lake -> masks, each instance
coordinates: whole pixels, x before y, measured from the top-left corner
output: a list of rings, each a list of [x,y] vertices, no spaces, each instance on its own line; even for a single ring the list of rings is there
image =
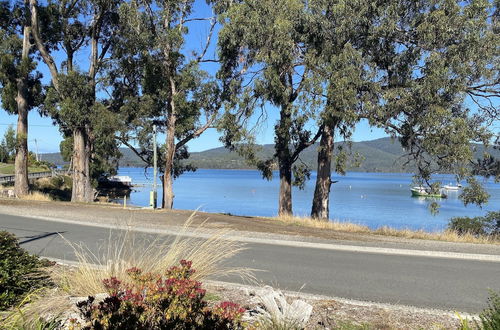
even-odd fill
[[[441,206],[437,215],[432,215],[428,210],[429,199],[411,197],[412,175],[397,173],[365,173],[351,172],[343,176],[334,176],[333,179],[340,181],[332,186],[330,205],[330,218],[340,221],[346,221],[369,226],[374,229],[385,225],[395,228],[423,229],[429,231],[437,231],[445,228],[450,218],[458,216],[474,216],[483,215],[488,211],[500,211],[500,184],[495,184],[493,180],[484,181],[487,190],[491,195],[489,203],[482,208],[472,205],[465,207],[458,198],[459,192],[448,191],[448,198],[440,200]],[[271,181],[263,180],[259,172],[255,170],[228,170],[200,169],[195,172],[185,173],[174,182],[174,208],[190,210],[198,209],[207,212],[254,216],[273,216],[277,215],[279,181],[275,172],[275,179]],[[136,186],[130,196],[128,203],[137,206],[148,206],[152,180],[152,168],[146,171],[142,168],[119,168],[119,175],[129,175]],[[293,209],[295,215],[306,216],[310,214],[316,174],[314,171],[304,190],[293,189]],[[453,176],[443,175],[435,178],[445,184],[453,182]],[[159,206],[161,195],[161,183],[158,179]]]

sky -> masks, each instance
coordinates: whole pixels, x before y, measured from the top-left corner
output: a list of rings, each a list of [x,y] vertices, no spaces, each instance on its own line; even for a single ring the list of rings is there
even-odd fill
[[[41,116],[35,108],[29,114],[28,122],[29,126],[28,141],[30,151],[44,153],[59,152],[59,145],[62,140],[62,137],[57,126],[53,125],[51,118]],[[195,152],[223,146],[219,140],[220,134],[214,129],[209,129],[199,138],[191,141],[188,145],[190,151]],[[186,44],[186,49],[199,48],[207,38],[208,28],[207,22],[202,21],[200,22],[191,22],[189,28],[189,33]],[[268,120],[260,129],[257,138],[257,142],[261,144],[267,144],[274,143],[274,135],[273,128],[278,118],[278,114],[276,110],[269,107],[269,115]],[[382,129],[372,128],[365,122],[358,126],[353,136],[354,141],[370,140],[386,136]],[[17,115],[9,114],[0,107],[0,137],[2,137],[9,126],[12,125],[16,129]],[[196,1],[194,12],[194,16],[199,17],[211,17],[211,12],[204,1]],[[75,65],[85,70],[88,68],[88,51],[82,50],[75,58]],[[44,84],[50,84],[50,74],[45,64],[41,60],[38,64],[37,69],[43,76],[42,80]],[[211,45],[207,53],[207,58],[215,58],[216,46],[215,46],[217,39],[213,37]],[[54,57],[56,62],[60,62],[64,57],[62,53],[56,53]],[[213,67],[205,67],[206,70],[213,73],[217,69]],[[158,139],[160,143],[164,140],[164,136],[159,135]]]
[[[28,139],[29,149],[34,152],[44,153],[59,152],[59,147],[62,137],[57,126],[55,126],[50,118],[41,116],[34,108],[29,115],[29,132]],[[195,21],[188,24],[189,31],[185,49],[200,49],[207,37],[208,31],[208,21]],[[223,146],[219,140],[220,134],[214,129],[208,129],[202,136],[188,143],[189,151],[195,152]],[[259,130],[257,136],[257,142],[261,144],[269,144],[274,143],[274,134],[273,130],[279,115],[275,108],[268,106],[266,110],[268,114],[268,119]],[[366,121],[362,121],[357,125],[352,138],[353,141],[362,141],[371,140],[388,136],[382,129],[371,127]],[[0,107],[0,137],[2,137],[6,129],[11,125],[15,128],[18,116],[9,114]],[[196,1],[195,4],[193,17],[208,17],[213,16],[205,1]],[[83,70],[87,69],[89,64],[88,57],[88,53],[85,49],[75,57],[75,66],[79,67]],[[48,69],[44,63],[40,61],[36,69],[43,74],[42,82],[46,84],[50,83],[50,75]],[[207,53],[207,58],[215,58],[216,48],[216,32]],[[207,64],[203,68],[213,74],[218,68],[212,64]],[[56,62],[60,62],[64,57],[62,53],[54,55]],[[159,135],[158,140],[161,144],[164,140],[164,136]],[[217,26],[215,33],[219,27]]]

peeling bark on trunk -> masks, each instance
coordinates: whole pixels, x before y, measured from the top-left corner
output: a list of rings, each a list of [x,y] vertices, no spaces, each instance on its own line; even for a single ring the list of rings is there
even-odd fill
[[[292,198],[292,157],[289,146],[290,138],[291,116],[289,107],[281,110],[281,116],[279,124],[276,128],[276,142],[275,147],[279,165],[280,187],[279,196],[278,215],[281,216],[293,215]]]
[[[83,202],[87,203],[93,201],[93,194],[90,177],[90,171],[89,167],[90,159],[90,143],[88,133],[85,128],[79,128],[74,130],[73,136],[74,140],[73,153],[73,176],[72,195],[71,202]]]
[[[332,126],[325,124],[323,130],[321,137],[317,160],[318,167],[317,168],[317,176],[313,200],[311,214],[311,218],[327,221],[329,220],[329,198],[332,181],[331,180],[331,161],[333,153],[334,143],[334,129]]]
[[[17,97],[16,97],[18,116],[17,126],[16,143],[15,170],[15,188],[14,186],[15,195],[19,197],[28,194],[29,190],[28,173],[28,147],[27,143],[28,133],[28,110],[29,112],[28,95],[27,76],[23,76],[18,79],[17,84]],[[29,41],[31,28],[28,24],[24,26],[23,36],[22,61],[28,61],[30,45]]]
[[[173,207],[174,194],[173,193],[173,165],[175,154],[175,131],[176,117],[174,113],[169,113],[167,121],[166,143],[165,172],[164,170],[163,188],[163,198],[162,207],[166,209],[172,209]]]
[[[28,112],[25,98],[21,98],[18,93],[18,98],[17,102],[18,106],[18,115],[17,130],[16,145],[15,168],[15,188],[14,186],[15,195],[19,197],[28,194],[29,190],[28,179],[28,148],[27,144],[28,126]]]
[[[280,165],[279,171],[280,179],[279,203],[278,216],[288,216],[293,214],[292,201],[292,174],[291,165],[287,162]]]

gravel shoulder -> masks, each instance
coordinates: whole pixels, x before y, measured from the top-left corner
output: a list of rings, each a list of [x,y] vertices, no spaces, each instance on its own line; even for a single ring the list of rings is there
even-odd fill
[[[12,215],[75,221],[92,225],[100,224],[113,225],[126,225],[154,229],[173,229],[182,227],[188,218],[193,216],[193,225],[203,224],[204,228],[211,229],[230,228],[235,235],[246,237],[328,244],[347,245],[415,250],[494,255],[500,255],[500,244],[480,244],[445,242],[429,240],[409,239],[372,234],[366,234],[345,232],[299,226],[263,218],[237,216],[180,210],[157,210],[134,208],[125,209],[121,206],[106,204],[79,204],[64,202],[48,202],[30,201],[0,198],[0,213]]]
[[[378,329],[382,330],[419,329],[459,329],[460,321],[456,313],[432,309],[417,308],[411,306],[382,304],[350,300],[340,298],[306,294],[298,292],[282,291],[289,304],[295,300],[302,300],[313,306],[311,317],[306,325],[306,329]],[[259,303],[258,293],[261,288],[245,285],[238,285],[224,282],[206,281],[204,286],[210,294],[220,301],[234,301],[248,310],[254,309]],[[459,314],[463,318],[471,319],[475,316],[468,314]]]

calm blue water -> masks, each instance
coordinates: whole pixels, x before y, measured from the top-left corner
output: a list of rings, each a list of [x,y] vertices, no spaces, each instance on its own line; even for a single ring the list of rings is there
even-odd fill
[[[448,198],[441,201],[441,207],[438,215],[432,216],[428,209],[429,200],[411,197],[412,175],[395,173],[353,173],[342,176],[335,176],[334,180],[340,180],[332,188],[330,207],[331,218],[342,221],[347,221],[365,225],[374,228],[386,225],[396,228],[422,229],[430,231],[443,230],[451,217],[484,215],[487,211],[500,210],[500,184],[495,184],[492,179],[486,182],[486,187],[491,196],[489,203],[481,209],[476,206],[464,206],[458,198],[458,192],[448,192]],[[174,182],[174,208],[193,210],[199,208],[204,212],[227,213],[235,215],[268,216],[275,216],[277,212],[279,183],[277,179],[270,181],[263,180],[259,172],[254,170],[218,170],[200,169],[193,173],[186,173]],[[135,187],[128,203],[139,206],[148,206],[152,180],[152,168],[145,172],[143,168],[119,168],[119,175],[127,175],[131,177],[134,184],[144,184],[144,186]],[[314,171],[304,190],[293,189],[293,210],[296,215],[307,216],[310,212],[315,181]],[[446,184],[453,181],[452,176],[443,176],[436,178]],[[158,194],[161,199],[161,187],[159,179]]]

